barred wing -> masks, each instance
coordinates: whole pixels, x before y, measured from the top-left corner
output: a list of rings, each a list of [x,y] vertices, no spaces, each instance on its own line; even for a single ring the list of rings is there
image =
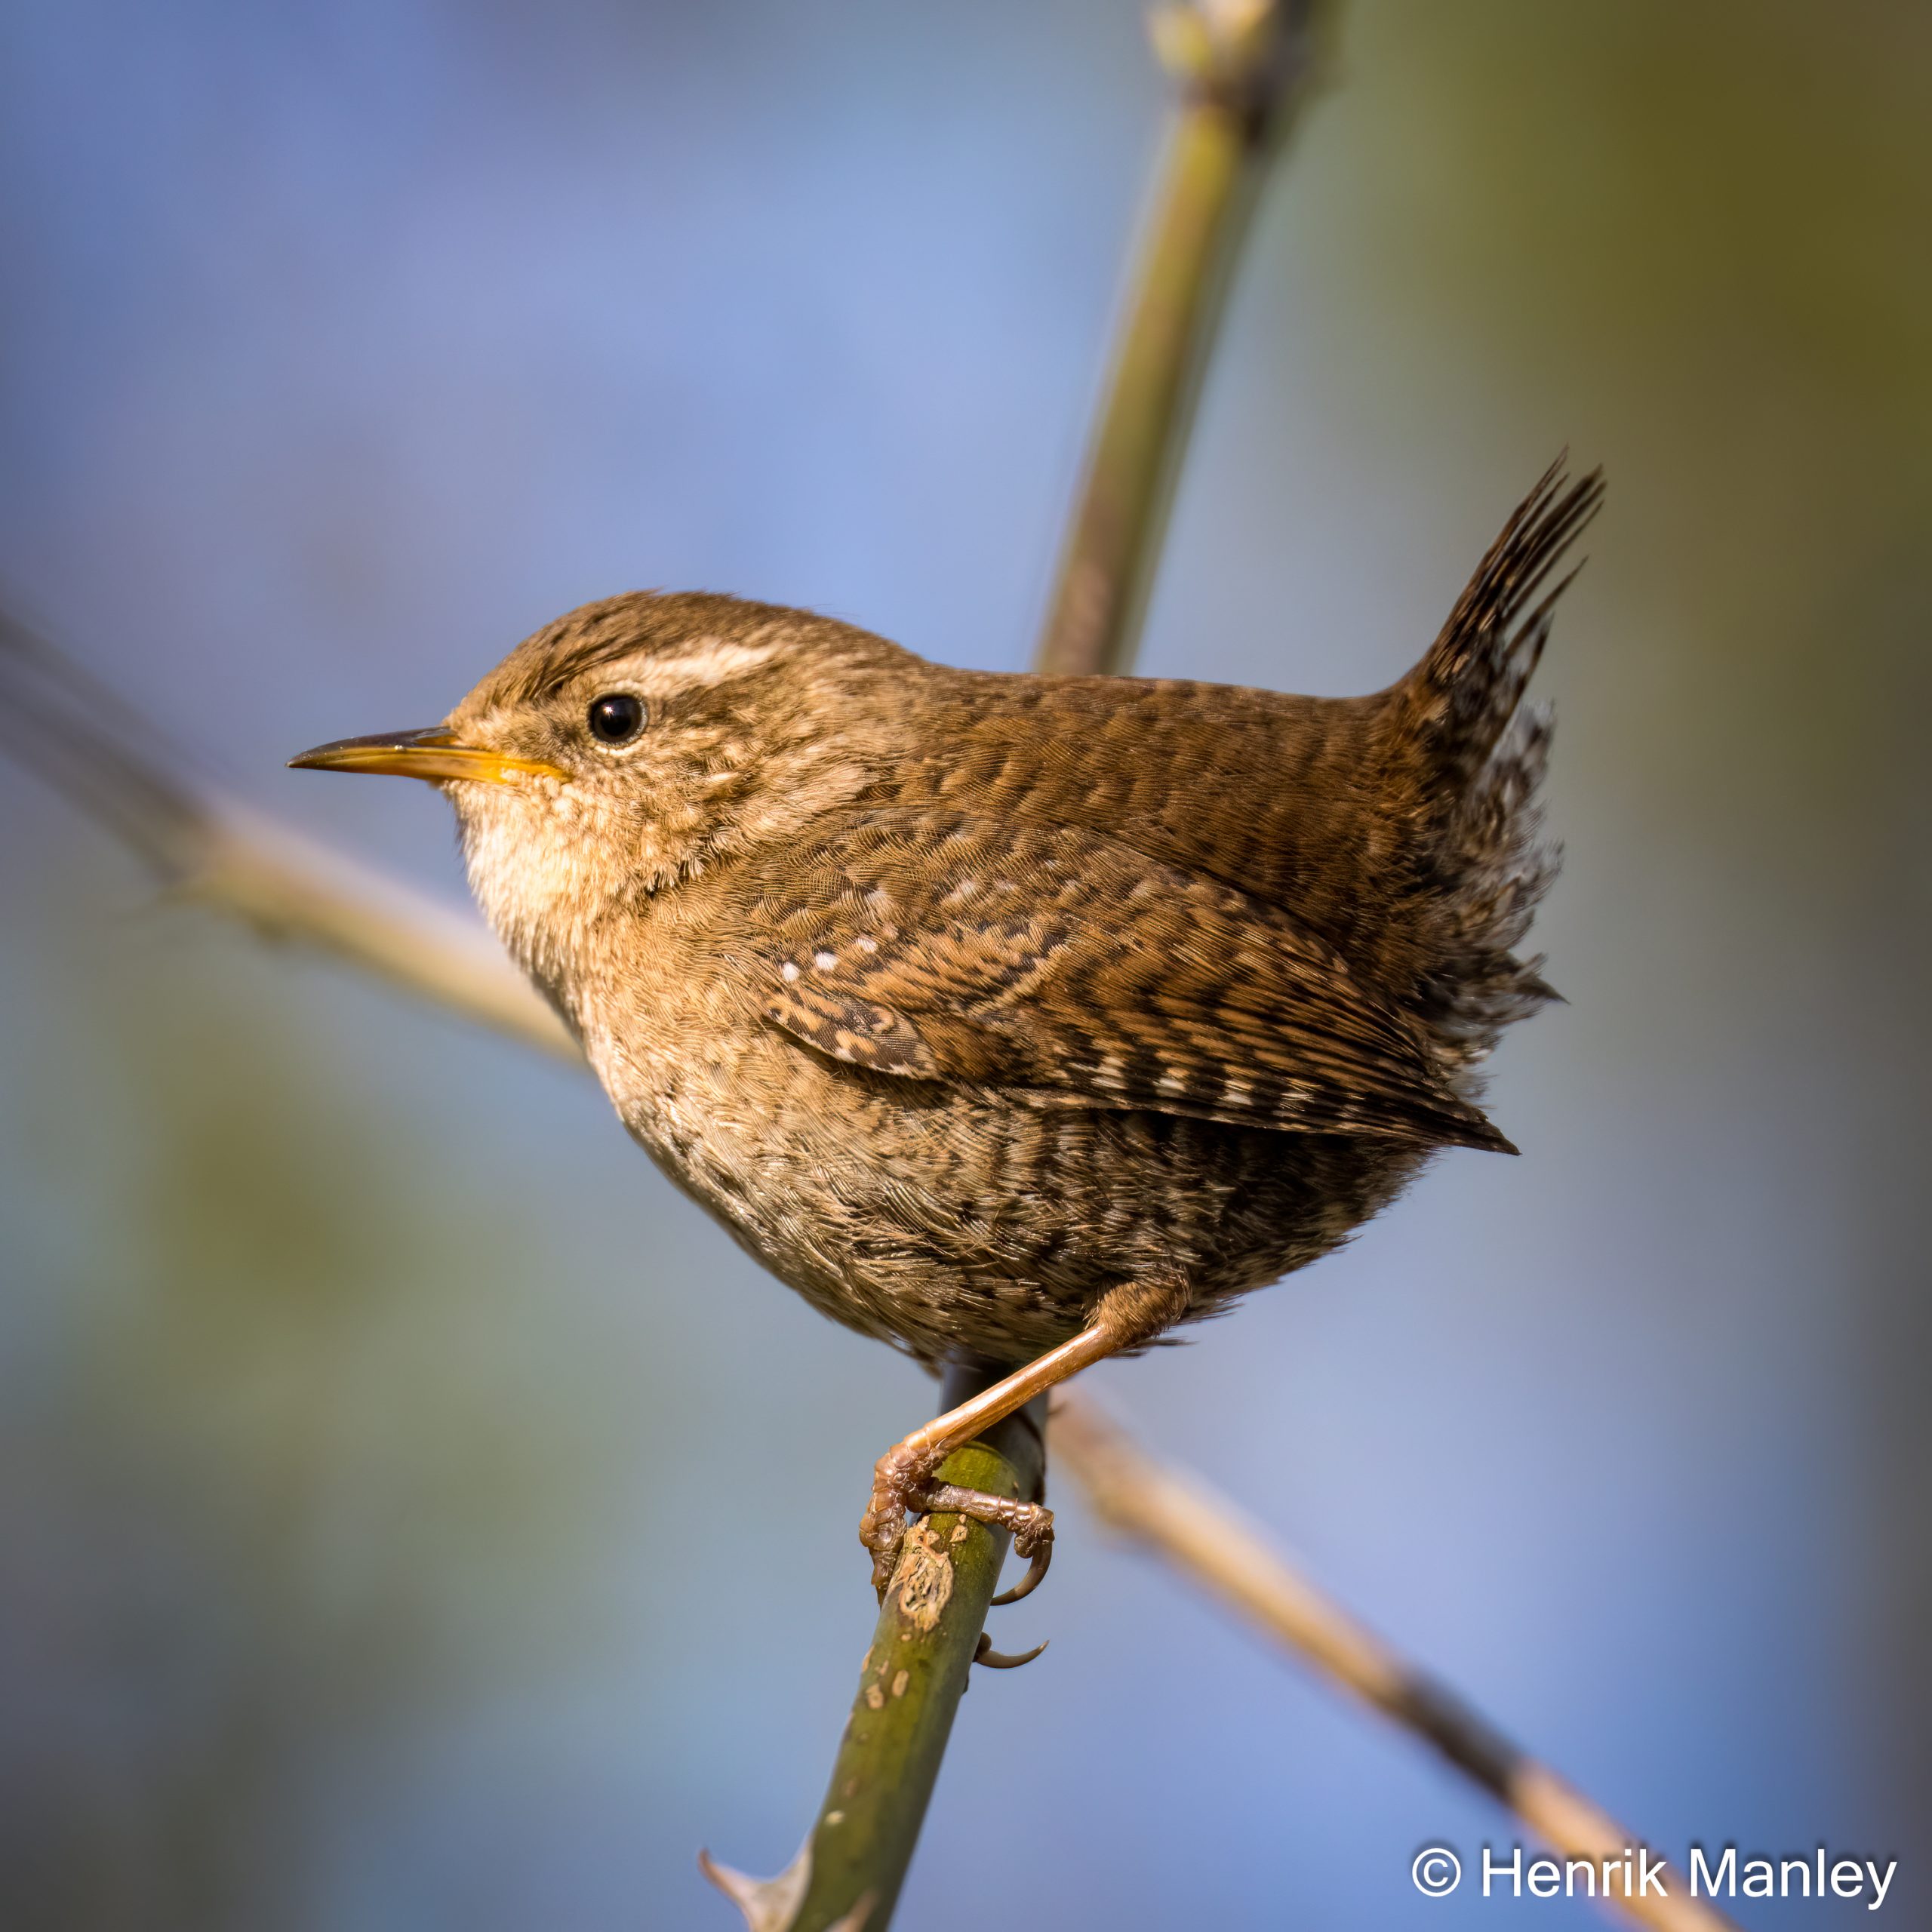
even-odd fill
[[[1340,956],[1277,909],[1086,830],[909,809],[859,814],[764,867],[757,904],[734,946],[769,1020],[817,1052],[875,1072],[992,1091],[1026,1105],[1143,1109],[1284,1131],[1364,1134],[1514,1151],[1482,1115],[1441,1083],[1416,1033],[1393,1008],[1358,983]]]

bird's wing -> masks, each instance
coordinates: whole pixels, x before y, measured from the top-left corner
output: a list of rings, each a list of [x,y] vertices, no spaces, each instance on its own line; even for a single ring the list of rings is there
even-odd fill
[[[768,1020],[824,1055],[873,1072],[995,1091],[1027,1105],[1145,1109],[1273,1130],[1367,1134],[1507,1149],[1509,1143],[1435,1075],[1418,1038],[1396,1011],[1354,980],[1341,958],[1281,912],[1217,881],[1172,869],[1099,833],[927,811],[893,810],[855,816],[758,871],[755,908],[733,943]]]

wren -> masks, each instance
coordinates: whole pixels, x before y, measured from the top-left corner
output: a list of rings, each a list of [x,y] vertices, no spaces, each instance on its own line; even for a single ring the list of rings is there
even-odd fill
[[[452,800],[472,890],[508,948],[574,1032],[626,1128],[675,1182],[816,1309],[934,1367],[959,1359],[1011,1374],[881,1457],[862,1531],[883,1586],[912,1509],[956,1509],[1011,1529],[1036,1582],[1052,1547],[1050,1512],[933,1481],[945,1454],[1084,1365],[1149,1343],[1334,1249],[1445,1146],[1514,1152],[1480,1107],[1480,1069],[1503,1029],[1552,995],[1521,943],[1555,867],[1536,801],[1551,722],[1524,694],[1549,632],[1560,561],[1601,500],[1600,475],[1568,482],[1557,465],[1513,514],[1420,663],[1376,695],[1329,700],[1189,681],[972,673],[937,665],[841,621],[720,595],[629,593],[577,609],[520,645],[437,728],[324,745],[295,765],[425,777]]]

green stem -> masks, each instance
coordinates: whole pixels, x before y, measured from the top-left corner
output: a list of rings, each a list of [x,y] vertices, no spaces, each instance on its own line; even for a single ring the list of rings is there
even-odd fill
[[[741,1906],[752,1932],[884,1932],[915,1849],[961,1696],[964,1694],[1009,1540],[1005,1533],[949,1513],[937,1513],[914,1526],[884,1597],[824,1799],[812,1829],[793,1865],[774,1880],[753,1881],[705,1859],[705,1870]],[[1038,1496],[1044,1481],[1043,1404],[1002,1421],[949,1457],[939,1470],[940,1480],[1013,1498]],[[946,1380],[940,1407],[952,1408],[1000,1379],[999,1374],[955,1370]]]
[[[1199,383],[1256,192],[1309,66],[1310,0],[1201,0],[1155,15],[1156,48],[1185,89],[1155,193],[1155,215],[1140,258],[1036,663],[1042,672],[1090,675],[1117,672],[1131,661]],[[910,1861],[1004,1552],[1006,1538],[957,1517],[936,1515],[913,1535],[887,1594],[823,1807],[795,1863],[773,1881],[754,1881],[703,1859],[706,1872],[740,1904],[752,1932],[885,1932]],[[1033,1494],[1044,1475],[1038,1431],[1008,1421],[949,1459],[941,1478],[1008,1495]],[[941,1409],[949,1408],[986,1383],[949,1377]]]
[[[1309,68],[1309,5],[1303,0],[1241,5],[1223,1],[1156,16],[1156,44],[1186,90],[1157,185],[1152,217],[1136,266],[1035,665],[1044,672],[1091,675],[1121,671],[1132,660],[1204,368],[1259,186]]]

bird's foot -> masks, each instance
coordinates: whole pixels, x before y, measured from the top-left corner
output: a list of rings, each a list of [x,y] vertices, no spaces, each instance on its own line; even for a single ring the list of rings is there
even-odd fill
[[[1029,1570],[1020,1586],[992,1599],[995,1604],[1014,1602],[1030,1592],[1044,1577],[1051,1561],[1054,1535],[1053,1513],[1041,1504],[1020,1501],[932,1479],[932,1469],[940,1458],[931,1449],[902,1443],[880,1459],[875,1467],[871,1503],[860,1523],[860,1540],[873,1554],[873,1586],[882,1598],[898,1561],[909,1516],[940,1512],[955,1513],[1012,1534],[1015,1552],[1029,1561]]]

